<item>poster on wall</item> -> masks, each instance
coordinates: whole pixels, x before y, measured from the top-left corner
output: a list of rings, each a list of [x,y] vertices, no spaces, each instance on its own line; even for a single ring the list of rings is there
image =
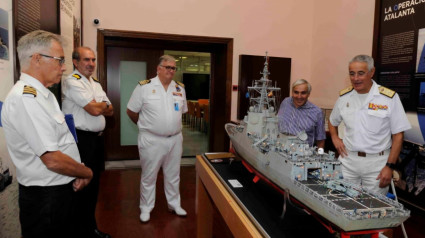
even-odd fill
[[[405,133],[405,138],[414,143],[421,145],[425,144],[424,136],[425,134],[425,31],[425,0],[382,0],[380,4],[379,29],[379,37],[376,61],[376,78],[378,83],[394,90],[398,93],[412,125],[412,130]]]
[[[9,91],[14,85],[14,72],[13,68],[14,56],[13,26],[12,21],[13,17],[12,10],[12,0],[8,0],[6,1],[0,1],[0,76],[0,116],[3,103]],[[6,143],[3,130],[1,123],[1,115],[0,118],[0,173],[5,168],[10,168],[14,174],[14,170],[7,151]]]
[[[65,60],[66,68],[64,75],[68,75],[73,71],[72,56],[72,52],[75,47],[81,46],[81,0],[60,0],[60,23],[61,35],[65,40],[67,44],[64,45]]]
[[[375,58],[376,62],[376,79],[378,83],[394,90],[398,93],[405,109],[408,118],[413,128],[405,132],[404,137],[407,142],[404,145],[399,158],[397,171],[400,175],[400,180],[395,184],[401,191],[396,192],[404,199],[416,205],[414,207],[425,209],[425,154],[423,150],[425,143],[424,137],[425,133],[425,20],[425,0],[379,0],[379,28],[377,45]]]

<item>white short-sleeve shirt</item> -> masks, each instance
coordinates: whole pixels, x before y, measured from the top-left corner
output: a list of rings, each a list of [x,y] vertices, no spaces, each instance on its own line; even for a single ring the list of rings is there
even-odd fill
[[[181,123],[182,114],[187,112],[187,105],[185,91],[184,87],[173,81],[171,81],[166,92],[158,77],[151,79],[149,83],[141,83],[136,86],[128,103],[127,108],[134,112],[139,113],[138,126],[140,131],[146,131],[159,136],[168,136],[180,133],[182,129],[182,121]]]
[[[110,105],[111,103],[98,80],[94,80],[92,76],[88,79],[77,70],[74,70],[65,80],[62,91],[63,95],[62,109],[65,114],[73,114],[75,125],[76,128],[80,130],[95,132],[103,131],[106,124],[104,115],[94,116],[90,115],[84,108],[87,104],[93,100],[97,102],[105,102]]]
[[[2,124],[4,129],[8,150],[12,160],[16,167],[17,171],[17,179],[20,184],[27,186],[47,186],[67,184],[75,178],[66,176],[49,170],[39,157],[49,151],[60,151],[69,156],[77,162],[81,162],[77,146],[73,137],[65,121],[64,115],[61,111],[54,95],[36,79],[22,72],[20,79],[13,87],[9,93],[4,103],[2,111]]]
[[[410,129],[411,127],[404,110],[397,92],[391,98],[380,92],[380,86],[373,81],[373,84],[366,99],[363,104],[355,89],[339,97],[334,107],[330,117],[330,123],[334,126],[338,126],[343,120],[345,125],[345,135],[343,139],[344,144],[349,151],[359,151],[369,153],[378,153],[390,148],[392,144],[391,135]]]

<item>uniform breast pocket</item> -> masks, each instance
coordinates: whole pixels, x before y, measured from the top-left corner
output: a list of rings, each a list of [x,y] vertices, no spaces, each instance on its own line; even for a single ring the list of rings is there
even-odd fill
[[[158,108],[156,107],[160,106],[160,101],[161,103],[160,97],[155,95],[150,95],[152,96],[148,96],[146,102],[145,102],[147,107],[150,108],[150,107],[154,108]]]
[[[368,112],[362,120],[362,124],[365,126],[366,130],[372,133],[376,134],[380,132],[385,124],[386,121],[388,117],[388,112],[384,111],[376,111],[368,110]]]
[[[75,142],[74,138],[72,135],[66,122],[63,114],[59,114],[54,116],[55,120],[57,124],[56,132],[59,139],[59,145],[63,145],[73,143]]]

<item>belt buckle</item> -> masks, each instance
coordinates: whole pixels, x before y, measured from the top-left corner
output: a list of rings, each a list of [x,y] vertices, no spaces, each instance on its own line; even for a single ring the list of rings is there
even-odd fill
[[[360,157],[366,157],[366,153],[364,152],[357,152],[357,155]]]

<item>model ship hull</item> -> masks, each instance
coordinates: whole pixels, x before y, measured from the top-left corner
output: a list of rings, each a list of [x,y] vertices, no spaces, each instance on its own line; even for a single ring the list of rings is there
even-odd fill
[[[356,189],[362,193],[355,198],[349,196],[345,193],[329,189],[324,185],[327,181],[320,179],[312,179],[302,178],[296,174],[306,172],[310,170],[319,169],[324,173],[327,168],[332,167],[329,171],[331,177],[339,179],[340,163],[336,161],[310,160],[302,162],[295,160],[290,156],[272,146],[268,151],[264,151],[256,140],[249,136],[247,129],[247,125],[238,126],[234,124],[226,124],[225,128],[232,142],[233,147],[236,153],[258,172],[282,189],[287,192],[310,210],[318,214],[344,231],[351,231],[366,230],[396,227],[409,217],[410,212],[404,209],[402,205],[394,201],[377,194],[371,194],[361,189]],[[306,170],[300,172],[300,168]]]

